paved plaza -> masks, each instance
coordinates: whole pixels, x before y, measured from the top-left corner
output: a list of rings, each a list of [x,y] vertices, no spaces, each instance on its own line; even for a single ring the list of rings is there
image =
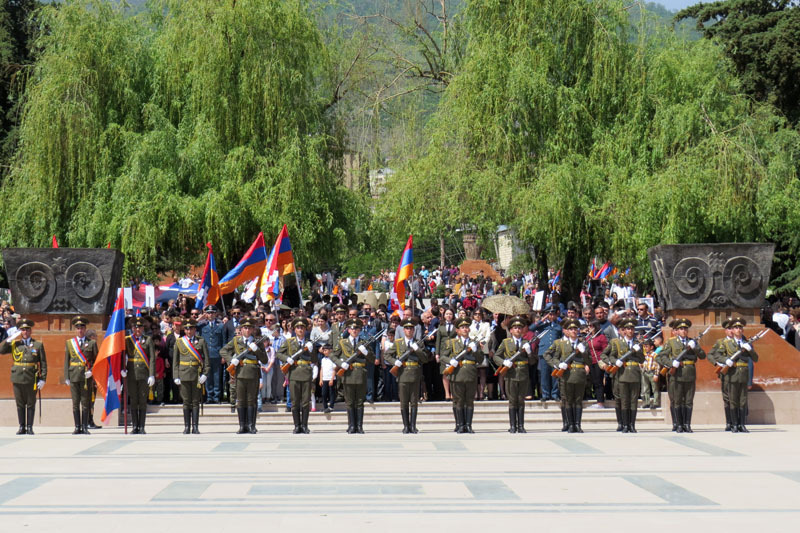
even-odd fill
[[[647,428],[635,435],[624,435],[602,427],[581,435],[566,435],[554,427],[539,428],[524,435],[511,435],[501,430],[459,436],[446,430],[407,435],[382,430],[360,435],[318,431],[306,436],[264,431],[256,435],[237,436],[224,427],[207,428],[200,436],[183,436],[180,427],[158,426],[143,436],[123,435],[119,428],[105,428],[87,436],[71,436],[71,428],[36,427],[36,436],[16,437],[14,428],[0,428],[0,532],[37,531],[174,531],[230,531],[232,527],[252,527],[254,531],[354,531],[452,531],[560,530],[673,531],[797,531],[800,523],[800,426],[752,426],[750,434],[730,434],[711,427],[697,426],[695,433],[679,435],[662,428]]]

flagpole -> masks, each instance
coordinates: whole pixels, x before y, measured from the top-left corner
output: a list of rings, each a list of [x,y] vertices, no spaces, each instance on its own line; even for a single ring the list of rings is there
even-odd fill
[[[301,288],[301,284],[296,265],[296,264],[293,258],[293,268],[299,295],[300,303],[300,307],[304,307],[304,302]]]

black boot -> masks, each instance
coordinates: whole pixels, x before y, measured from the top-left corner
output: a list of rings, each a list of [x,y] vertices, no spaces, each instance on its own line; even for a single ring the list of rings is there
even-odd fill
[[[190,434],[191,429],[190,428],[192,411],[190,409],[184,408],[183,413],[184,427],[183,434]]]
[[[677,412],[676,414],[677,409],[673,406],[670,406],[670,409],[672,421],[672,430],[673,432],[677,432],[678,425],[677,418]]]
[[[749,433],[749,431],[746,427],[745,422],[746,424],[746,408],[738,408],[738,432]]]
[[[418,407],[416,406],[412,406],[410,412],[410,429],[412,434],[417,434],[418,430],[416,426]]]
[[[682,406],[674,407],[674,412],[677,420],[674,420],[674,424],[676,424],[676,433],[682,433],[685,431],[684,426],[684,410]]]
[[[199,434],[199,407],[193,407],[191,411],[191,421],[192,425],[191,434]]]
[[[403,428],[402,433],[407,434],[411,433],[409,416],[409,412],[407,407],[401,406],[401,415],[403,423]]]
[[[309,415],[310,411],[310,407],[305,407],[302,411],[302,415],[301,419],[302,425],[302,432],[305,434],[310,434],[310,430],[308,426]]]
[[[617,426],[616,430],[617,432],[621,432],[624,430],[623,425],[624,427],[621,408],[618,406],[616,406],[615,409],[616,418],[617,422]]]
[[[510,426],[508,430],[509,433],[517,433],[517,408],[509,408],[509,418]]]
[[[731,431],[731,410],[729,407],[725,407],[724,410],[726,424],[725,425],[725,431],[727,432]]]
[[[356,409],[356,433],[360,434],[364,434],[363,426],[364,408],[365,407],[361,407]]]
[[[524,426],[524,418],[525,408],[523,402],[522,406],[517,409],[517,433],[526,433],[526,430]]]
[[[465,432],[472,434],[474,433],[472,426],[473,417],[474,413],[474,407],[467,407],[464,414],[465,420]]]
[[[569,425],[570,427],[568,416],[567,418],[566,408],[562,406],[561,409],[562,423],[562,427],[561,431],[566,433],[569,429]]]
[[[693,433],[691,426],[691,422],[693,407],[684,407],[684,431],[688,433]]]
[[[293,418],[294,426],[293,434],[301,434],[302,430],[301,413],[297,410],[292,410],[292,414]],[[348,412],[348,418],[349,416],[349,410]]]
[[[454,432],[459,433],[460,433],[461,424],[459,422],[459,418],[457,409],[453,406],[453,412],[456,423],[454,430]]]
[[[89,428],[90,410],[86,409],[81,412],[81,426],[82,434],[86,435],[90,434],[88,430]]]
[[[637,433],[637,431],[635,425],[638,411],[637,409],[633,409],[629,411],[629,432],[632,433]]]
[[[146,412],[146,408],[139,410],[139,434],[143,434],[142,435],[146,434],[145,429]]]
[[[138,411],[139,410],[133,409],[130,410],[131,428],[131,434],[139,434]]]
[[[346,431],[347,434],[355,434],[355,410],[348,407],[347,409],[348,423],[348,427]]]
[[[464,426],[464,413],[463,409],[454,409],[456,420],[457,433],[465,433]]]
[[[739,433],[739,408],[730,408],[731,422],[731,433]]]
[[[582,414],[583,408],[581,407],[577,407],[576,406],[574,416],[575,418],[575,422],[577,433],[582,433],[585,431],[583,431],[581,426],[582,420]]]
[[[629,424],[631,410],[623,409],[621,412],[622,429],[622,433],[630,433]]]
[[[568,429],[568,433],[577,433],[576,423],[574,417],[574,408],[570,407],[565,408],[565,412],[567,419]]]
[[[73,410],[74,428],[73,435],[78,435],[82,433],[81,426],[80,415],[80,411],[78,410]]]
[[[236,434],[244,434],[248,433],[247,420],[246,408],[237,408],[237,414],[239,422],[239,428]],[[298,422],[295,422],[296,427]]]
[[[32,430],[33,424],[35,411],[35,407],[28,407],[26,410],[26,434],[30,435],[34,435],[33,428]]]
[[[251,406],[247,408],[247,422],[248,432],[251,434],[256,434],[257,432],[256,426],[257,408],[256,406]]]
[[[26,434],[26,409],[23,407],[17,407],[18,420],[19,424],[19,428],[16,434],[18,435],[22,435]]]

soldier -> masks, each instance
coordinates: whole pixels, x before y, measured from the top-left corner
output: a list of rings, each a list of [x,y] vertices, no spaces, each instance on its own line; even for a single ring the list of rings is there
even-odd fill
[[[505,366],[508,370],[504,377],[506,385],[506,393],[509,403],[509,409],[510,433],[526,433],[524,426],[524,419],[525,399],[530,383],[528,359],[531,353],[530,344],[522,338],[523,331],[527,326],[527,322],[523,316],[513,316],[509,322],[510,337],[505,338],[495,352],[493,359],[496,364]],[[511,359],[516,353],[520,353],[513,362]]]
[[[72,321],[77,336],[66,341],[65,349],[64,368],[65,384],[69,386],[72,400],[73,417],[75,426],[73,434],[89,434],[88,429],[91,409],[92,387],[92,370],[97,354],[97,348],[96,341],[86,338],[87,319],[78,315]]]
[[[441,356],[445,345],[456,336],[456,328],[453,321],[455,315],[452,309],[448,308],[443,311],[443,320],[436,331],[435,338],[435,348],[436,360],[439,364],[439,369],[445,394],[445,401],[452,401],[451,386],[451,376],[444,375],[444,371],[448,365],[448,359]],[[454,408],[453,406],[455,416],[455,405]]]
[[[256,339],[253,335],[255,324],[249,317],[240,321],[239,325],[241,336],[234,336],[220,351],[221,357],[231,362],[236,368],[236,406],[239,423],[237,434],[249,433],[253,434],[258,433],[255,426],[256,420],[256,409],[258,389],[261,372],[260,364],[268,364],[268,357],[263,347],[256,343]]]
[[[725,366],[725,361],[727,357],[722,347],[726,340],[733,339],[733,331],[730,326],[732,320],[725,320],[721,323],[725,331],[726,337],[717,340],[708,354],[708,360],[713,364],[717,366]],[[732,431],[731,416],[731,412],[729,402],[729,374],[720,372],[718,375],[720,379],[721,389],[725,419],[726,420],[725,431]]]
[[[13,386],[19,423],[18,435],[26,434],[30,435],[34,434],[32,429],[35,411],[36,390],[41,391],[46,381],[47,369],[46,356],[43,343],[32,338],[31,334],[34,323],[31,319],[23,319],[17,322],[18,333],[0,342],[0,354],[6,354],[11,353],[13,360],[11,370],[11,382]]]
[[[136,317],[133,322],[133,328],[132,335],[126,336],[126,360],[125,369],[120,372],[123,378],[131,374],[130,379],[126,379],[133,426],[131,434],[145,434],[146,408],[149,388],[155,384],[155,352],[153,343],[151,338],[143,335],[143,329],[147,324],[147,319],[143,317]]]
[[[291,325],[295,335],[282,344],[276,355],[279,360],[290,365],[288,372],[290,395],[292,402],[292,413],[294,424],[293,434],[310,433],[308,422],[310,407],[311,388],[314,377],[314,367],[317,360],[313,353],[313,344],[307,339],[308,320],[302,317],[293,319]],[[333,333],[331,337],[333,343]]]
[[[674,383],[668,389],[671,406],[674,405],[673,417],[677,418],[676,431],[692,433],[691,422],[696,383],[696,363],[698,359],[706,359],[706,354],[694,339],[687,338],[688,330],[691,326],[691,321],[684,318],[671,321],[668,326],[677,334],[665,343],[656,360],[660,365],[671,369],[675,369],[675,373],[670,375],[669,380]]]
[[[635,423],[641,386],[641,371],[640,364],[644,362],[644,354],[641,346],[633,338],[636,321],[626,317],[618,323],[619,337],[611,340],[601,356],[607,367],[615,366],[619,369],[614,378],[614,394],[617,405],[620,409],[619,416],[622,433],[636,433]]]
[[[384,358],[387,364],[393,365],[398,368],[399,398],[404,434],[418,433],[416,425],[420,386],[422,378],[422,365],[428,362],[429,358],[426,350],[413,340],[414,330],[416,325],[412,319],[405,319],[401,323],[405,337],[397,340],[388,347],[384,354]],[[402,360],[407,351],[408,355]]]
[[[331,333],[330,338],[333,345],[335,341],[346,336],[346,328],[347,314],[348,310],[346,306],[342,304],[337,304],[333,307],[335,319],[331,323],[330,329]]]
[[[456,336],[443,343],[440,359],[448,362],[447,366],[455,369],[450,376],[452,385],[454,409],[457,429],[456,433],[474,433],[472,426],[472,421],[474,413],[474,401],[478,376],[477,364],[483,360],[483,354],[476,342],[471,342],[468,337],[470,323],[469,319],[459,319],[455,322]],[[458,356],[463,353],[459,361]]]
[[[732,338],[726,338],[716,352],[716,361],[725,364],[729,369],[727,373],[729,405],[731,420],[731,432],[739,432],[750,433],[746,426],[747,392],[749,376],[748,360],[758,362],[758,355],[743,336],[743,328],[747,321],[741,318],[734,318],[729,321],[728,325],[732,333]]]
[[[374,365],[375,355],[367,346],[357,341],[363,327],[362,321],[357,318],[351,318],[346,323],[348,335],[346,338],[333,339],[333,349],[330,359],[339,367],[346,371],[342,379],[344,390],[344,395],[348,413],[348,426],[347,433],[364,433],[363,427],[364,404],[367,388],[367,365]]]
[[[561,393],[563,411],[568,433],[584,433],[581,426],[582,418],[582,402],[591,360],[585,344],[578,339],[580,324],[577,319],[568,318],[562,321],[561,326],[564,336],[552,344],[544,354],[544,358],[550,367],[564,370],[564,374],[559,378],[559,389]],[[571,362],[566,361],[572,356]]]
[[[210,363],[207,345],[202,337],[196,336],[197,322],[193,317],[185,322],[185,335],[176,340],[173,356],[174,380],[175,384],[180,386],[180,392],[183,400],[184,434],[190,434],[190,423],[192,434],[199,434],[199,410],[202,397],[202,388],[208,377],[210,370]]]

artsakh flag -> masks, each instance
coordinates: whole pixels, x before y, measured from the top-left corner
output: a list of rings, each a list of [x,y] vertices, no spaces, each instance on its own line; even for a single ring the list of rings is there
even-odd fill
[[[286,224],[284,224],[271,251],[261,278],[261,284],[259,290],[262,301],[279,299],[280,295],[280,277],[291,273],[295,271],[295,264],[291,245]]]
[[[196,308],[201,309],[208,305],[212,305],[218,302],[220,297],[219,286],[219,279],[216,267],[211,243],[207,242],[208,253],[196,299]]]
[[[120,289],[109,323],[96,360],[92,368],[93,377],[97,385],[97,389],[105,399],[103,412],[101,419],[104,424],[108,423],[111,413],[121,406],[120,396],[121,388],[121,364],[122,354],[125,350],[125,322],[124,291]]]
[[[413,273],[413,235],[411,235],[408,240],[402,254],[395,278],[394,287],[395,299],[400,309],[405,309],[405,287],[403,282],[411,277]]]
[[[219,281],[219,294],[227,294],[234,291],[237,287],[261,275],[266,265],[267,257],[263,233],[261,231],[251,246],[239,262],[232,270],[227,273],[223,279]]]

